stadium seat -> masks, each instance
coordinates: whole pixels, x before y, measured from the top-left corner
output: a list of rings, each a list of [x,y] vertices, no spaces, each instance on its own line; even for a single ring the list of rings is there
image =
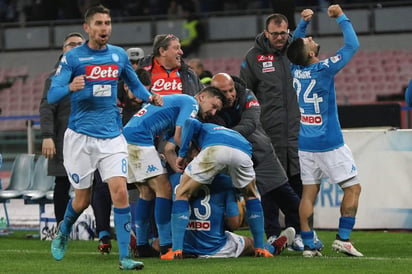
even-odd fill
[[[40,155],[37,160],[34,167],[33,175],[31,179],[30,189],[23,191],[23,198],[29,200],[34,200],[39,199],[45,197],[47,192],[53,188],[54,182],[54,176],[48,176],[47,174],[48,160],[42,155]]]
[[[48,159],[41,155],[37,160],[35,164],[34,169],[33,175],[31,181],[30,189],[23,191],[23,197],[25,204],[39,204],[39,216],[45,212],[45,204],[52,203],[52,200],[47,199],[46,195],[48,191],[52,190],[54,185],[54,176],[47,176]]]
[[[34,160],[35,154],[18,154],[15,159],[12,166],[11,171],[10,179],[8,187],[4,190],[0,190],[0,200],[6,200],[14,198],[20,198],[23,194],[24,191],[29,189],[31,184],[31,180],[33,173],[34,164]]]
[[[6,203],[11,199],[20,198],[25,190],[29,189],[31,182],[31,178],[33,170],[34,164],[34,154],[18,154],[15,159],[12,166],[11,171],[10,179],[8,187],[4,190],[0,190],[0,201],[4,206],[5,217],[8,227],[10,223],[8,215]]]

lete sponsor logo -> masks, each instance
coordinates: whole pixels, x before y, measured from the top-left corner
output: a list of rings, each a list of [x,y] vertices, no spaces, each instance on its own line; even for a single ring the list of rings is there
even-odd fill
[[[90,80],[91,81],[112,80],[118,80],[119,73],[118,69],[118,65],[87,65],[86,68],[86,79]]]
[[[167,81],[164,79],[157,79],[153,84],[152,88],[150,89],[154,92],[158,92],[156,93],[163,92],[168,92],[173,91],[178,93],[182,93],[182,84],[181,82],[174,79],[171,81]]]
[[[246,104],[246,108],[254,107],[259,106],[260,106],[259,102],[256,100],[251,100],[253,101],[248,101]]]
[[[257,59],[259,62],[274,61],[274,55],[272,54],[268,54],[270,55],[259,55],[258,54]]]

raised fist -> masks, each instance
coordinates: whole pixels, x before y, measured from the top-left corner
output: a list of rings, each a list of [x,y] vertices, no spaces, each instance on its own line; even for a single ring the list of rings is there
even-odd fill
[[[301,16],[304,21],[309,21],[311,20],[314,13],[313,10],[309,9],[305,9],[301,12]]]
[[[343,12],[341,8],[338,4],[333,5],[329,6],[328,11],[328,16],[332,18],[336,18],[343,14]]]

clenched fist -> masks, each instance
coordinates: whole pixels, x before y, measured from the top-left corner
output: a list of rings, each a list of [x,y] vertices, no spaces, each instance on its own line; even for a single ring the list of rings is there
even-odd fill
[[[328,16],[332,18],[336,18],[343,14],[343,12],[340,6],[336,4],[337,5],[333,5],[329,6],[328,11]]]
[[[309,21],[311,20],[314,13],[313,10],[309,9],[305,9],[301,12],[301,16],[304,21]]]

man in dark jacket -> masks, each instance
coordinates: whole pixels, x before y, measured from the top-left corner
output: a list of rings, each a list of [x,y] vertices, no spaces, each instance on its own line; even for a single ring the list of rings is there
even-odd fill
[[[300,172],[297,145],[297,141],[299,129],[300,114],[297,102],[296,94],[292,85],[292,77],[290,71],[290,63],[285,54],[286,49],[289,37],[288,22],[286,17],[281,14],[273,14],[266,18],[265,30],[256,37],[255,44],[248,52],[241,66],[240,72],[240,76],[246,83],[247,88],[252,89],[255,93],[261,105],[261,120],[263,127],[269,136],[277,154],[289,178],[290,182],[300,197],[301,190]]]
[[[261,196],[262,205],[264,213],[265,233],[268,238],[273,241],[280,235],[281,229],[279,222],[279,213],[278,208],[280,208],[285,215],[285,222],[287,227],[291,226],[300,234],[299,209],[300,199],[289,184],[286,173],[278,159],[269,138],[263,129],[259,119],[260,113],[260,105],[255,95],[250,89],[246,89],[240,81],[236,82],[227,73],[218,73],[212,77],[211,85],[220,89],[225,95],[227,100],[227,104],[218,115],[222,120],[220,123],[225,126],[239,132],[252,144],[254,169],[256,173],[256,180],[258,189]],[[275,211],[273,212],[273,205],[275,205]]]
[[[300,116],[296,95],[292,85],[292,78],[290,70],[290,63],[285,54],[289,38],[288,20],[283,14],[276,13],[267,17],[265,23],[265,30],[256,37],[254,46],[247,52],[246,56],[241,65],[240,76],[246,83],[246,87],[254,91],[261,106],[261,114],[260,118],[263,127],[270,138],[279,159],[288,176],[290,184],[300,198],[302,193],[302,184],[300,176],[300,170],[298,154],[298,139]],[[274,206],[270,212],[277,210]]]

